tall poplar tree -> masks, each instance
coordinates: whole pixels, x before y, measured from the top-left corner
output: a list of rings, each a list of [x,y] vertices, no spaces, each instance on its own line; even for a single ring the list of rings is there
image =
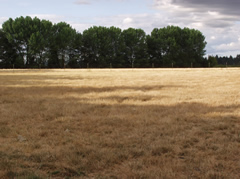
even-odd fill
[[[63,68],[68,64],[69,60],[69,56],[71,52],[72,45],[76,34],[76,30],[74,29],[68,24],[64,22],[59,22],[61,23],[54,24],[52,28],[50,42],[50,53],[49,65],[52,67],[58,67]]]
[[[125,58],[126,66],[130,67],[134,67],[134,63],[136,63],[138,66],[139,64],[139,60],[141,64],[146,58],[147,53],[146,42],[146,36],[145,32],[141,29],[138,29],[130,28],[125,30],[122,33],[122,37],[124,41],[124,50],[123,50]]]

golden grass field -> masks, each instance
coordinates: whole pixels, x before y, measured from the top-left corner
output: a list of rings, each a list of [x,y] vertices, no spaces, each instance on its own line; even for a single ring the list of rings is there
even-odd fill
[[[57,70],[0,70],[0,178],[138,178],[144,178],[185,179],[189,178],[235,179],[240,178],[240,68],[223,68],[221,69],[121,69]]]

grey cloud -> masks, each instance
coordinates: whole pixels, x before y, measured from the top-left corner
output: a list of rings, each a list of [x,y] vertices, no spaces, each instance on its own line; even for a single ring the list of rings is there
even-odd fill
[[[209,27],[216,28],[223,28],[228,27],[234,25],[234,23],[230,21],[216,20],[207,20],[209,21],[205,21],[205,25]]]
[[[240,1],[238,0],[173,0],[171,1],[173,5],[177,5],[188,8],[192,8],[198,11],[217,11],[223,14],[236,15],[240,16],[240,12],[239,9],[240,5]]]
[[[170,18],[174,23],[174,19],[177,19],[183,23],[187,25],[190,23],[200,23],[205,26],[209,27],[218,28],[223,28],[234,25],[235,22],[239,21],[240,13],[239,9],[240,5],[240,0],[227,0],[229,1],[223,0],[154,0],[155,4],[154,4],[157,9],[162,9],[168,12],[168,15],[172,18]]]
[[[164,21],[155,21],[153,26],[158,26],[164,24],[164,22],[171,25],[176,25],[182,27],[188,27],[197,29],[203,32],[206,37],[207,43],[207,54],[229,54],[233,55],[237,54],[240,44],[240,23],[240,13],[239,9],[240,5],[240,0],[154,0],[154,8],[159,10],[159,12],[164,12],[164,15],[168,18]]]

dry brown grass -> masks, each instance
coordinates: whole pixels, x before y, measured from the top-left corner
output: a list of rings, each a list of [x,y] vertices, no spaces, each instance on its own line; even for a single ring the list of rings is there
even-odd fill
[[[55,70],[0,70],[0,178],[131,178],[240,178],[240,69],[163,69],[133,70]]]

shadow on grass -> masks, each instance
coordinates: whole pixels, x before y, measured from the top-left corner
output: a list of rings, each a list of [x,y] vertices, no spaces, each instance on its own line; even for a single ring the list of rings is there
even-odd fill
[[[124,86],[96,88],[45,87],[41,88],[34,87],[30,88],[4,88],[0,101],[1,108],[0,129],[1,140],[10,146],[0,149],[0,159],[4,160],[5,164],[0,165],[0,170],[7,176],[18,176],[23,177],[29,174],[23,174],[28,162],[30,168],[34,175],[35,170],[44,174],[43,177],[108,177],[113,176],[121,178],[140,178],[144,176],[148,178],[159,178],[163,176],[170,179],[176,176],[180,178],[195,177],[209,178],[223,172],[222,177],[238,178],[240,169],[239,160],[240,127],[239,118],[240,105],[223,105],[213,106],[208,104],[183,102],[172,105],[147,104],[155,97],[143,93],[142,97],[126,96],[120,96],[113,94],[92,100],[83,98],[81,94],[96,93],[107,93],[127,90],[140,92],[159,91],[159,100],[168,96],[161,96],[161,90],[165,88],[182,88],[182,86],[166,86],[156,85],[154,86],[142,86],[138,87]],[[22,144],[12,138],[16,132],[22,135],[25,130],[29,131],[23,135],[28,140]],[[5,92],[9,94],[15,93],[16,99],[12,99],[11,103],[2,100]],[[67,97],[71,93],[77,93],[80,97]],[[47,145],[49,149],[57,149],[46,151],[42,144]],[[136,105],[128,104],[128,101],[137,101]],[[13,155],[18,149],[21,154]],[[32,153],[25,152],[25,147]],[[117,103],[108,103],[113,100]],[[65,98],[59,98],[62,94]],[[11,148],[11,150],[4,149]]]
[[[179,89],[177,88],[182,88],[185,86],[173,85],[144,85],[134,87],[130,86],[126,86],[122,85],[123,86],[119,86],[99,87],[90,87],[92,86],[84,87],[72,87],[62,86],[42,87],[34,87],[30,86],[26,87],[5,87],[3,86],[2,90],[9,91],[14,91],[16,90],[23,93],[27,96],[28,94],[32,95],[32,93],[47,95],[50,93],[53,94],[58,95],[63,94],[67,95],[69,93],[76,93],[80,95],[82,94],[91,93],[101,93],[106,92],[104,93],[111,92],[120,91],[124,90],[139,91],[145,92],[150,91],[159,91],[166,88],[174,88]]]

